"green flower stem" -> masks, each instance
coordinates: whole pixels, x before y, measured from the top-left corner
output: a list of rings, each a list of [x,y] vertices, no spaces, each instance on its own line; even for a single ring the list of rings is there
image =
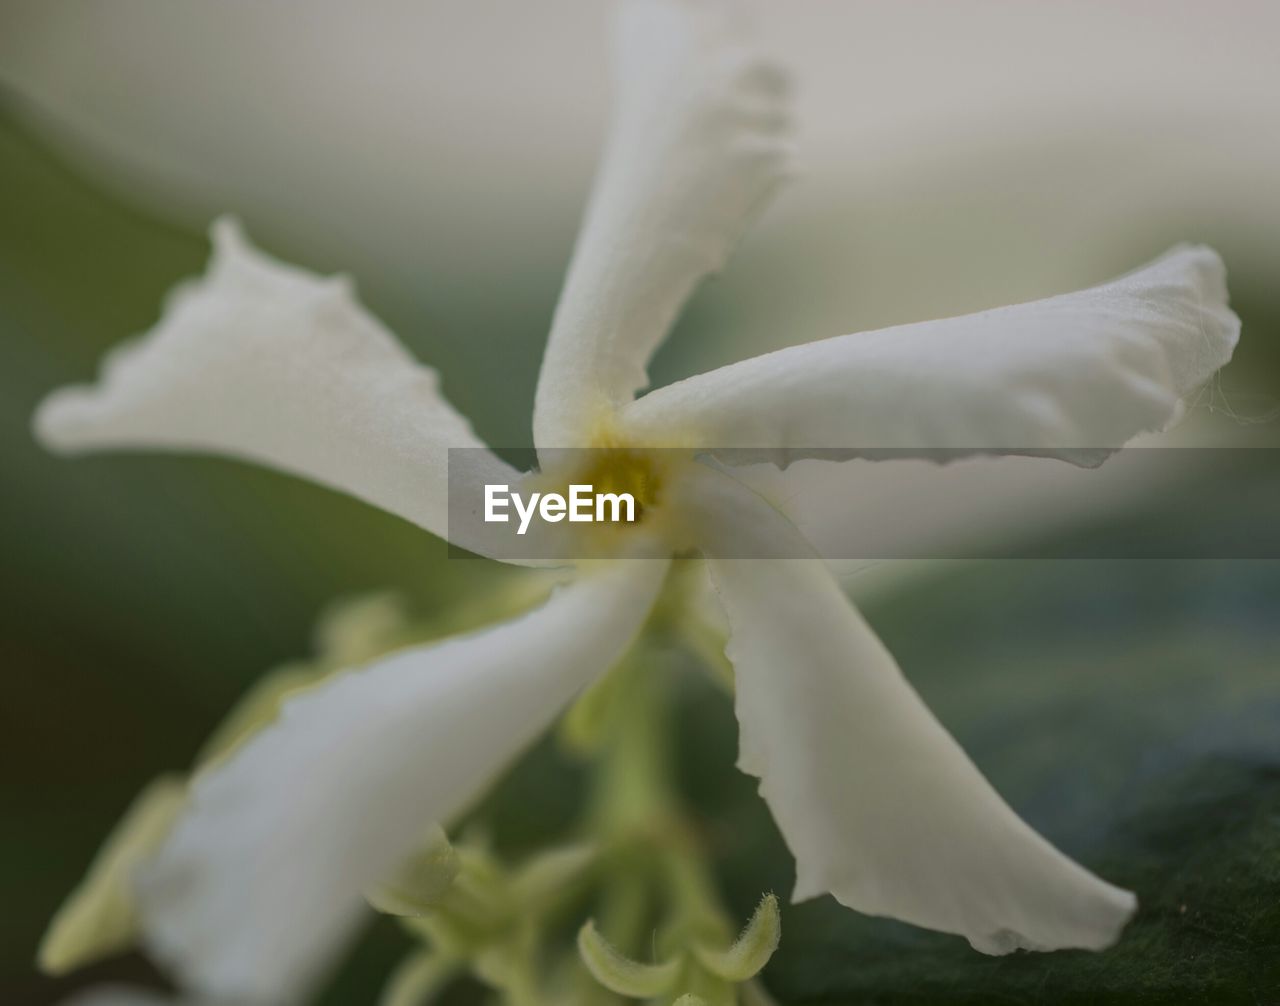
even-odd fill
[[[650,856],[673,813],[668,783],[669,767],[665,750],[665,724],[660,722],[661,692],[639,651],[612,672],[608,705],[602,712],[601,745],[592,763],[592,780],[587,825],[590,840],[598,843],[602,851],[603,891],[598,911],[601,927],[617,945],[633,952],[639,949],[657,907],[654,897],[654,865]]]
[[[653,647],[640,646],[610,675],[608,707],[600,714],[606,719],[601,748],[595,761],[588,821],[593,838],[624,843],[658,829],[676,812],[670,782],[669,735],[663,661],[650,659],[657,656]]]
[[[464,962],[451,956],[430,952],[422,952],[407,959],[393,974],[381,995],[378,1006],[419,1006],[450,982],[461,969]]]
[[[737,1006],[741,1002],[763,1002],[748,984],[777,944],[777,901],[765,898],[739,944],[734,944],[736,925],[721,903],[701,837],[682,804],[673,769],[672,719],[683,658],[676,655],[680,628],[660,614],[628,658],[577,702],[560,729],[565,744],[588,761],[590,789],[579,841],[543,850],[518,865],[503,864],[482,842],[464,840],[454,847],[452,883],[437,896],[425,866],[400,882],[406,905],[420,888],[429,891],[420,913],[404,919],[405,926],[457,970],[468,969],[509,1006],[616,1006],[628,997],[663,1006]],[[425,958],[419,955],[389,989],[388,1006],[421,1006],[425,1001],[412,977],[429,974]],[[582,908],[593,897],[592,920],[579,928],[576,954],[565,958],[558,949],[566,921],[582,918]]]
[[[689,952],[694,943],[727,947],[735,930],[719,899],[708,861],[696,832],[683,813],[674,783],[670,744],[674,668],[669,651],[658,645],[642,645],[613,674],[602,744],[595,761],[588,826],[590,834],[606,851],[606,880],[599,912],[600,928],[615,945],[644,959],[685,958],[681,984],[668,1002],[689,991],[697,994],[710,1006],[736,1004],[735,986],[706,972]],[[657,941],[644,945],[657,921]]]

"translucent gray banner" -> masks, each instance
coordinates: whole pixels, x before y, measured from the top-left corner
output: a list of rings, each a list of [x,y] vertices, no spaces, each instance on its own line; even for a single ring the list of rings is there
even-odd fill
[[[453,556],[555,564],[585,559],[704,551],[713,536],[715,553],[726,558],[819,557],[830,560],[952,559],[969,558],[1280,559],[1280,448],[1129,448],[1114,449],[951,448],[927,451],[880,448],[789,450],[585,448],[542,451],[536,460],[528,449],[498,451],[511,465],[480,449],[449,450],[449,534]],[[795,525],[800,535],[767,537],[724,506],[735,498],[765,502]],[[699,533],[714,521],[715,536]]]

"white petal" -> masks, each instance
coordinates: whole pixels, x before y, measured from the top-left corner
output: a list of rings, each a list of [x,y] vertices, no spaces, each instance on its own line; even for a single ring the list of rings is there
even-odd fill
[[[743,449],[723,456],[732,461],[770,460],[783,464],[798,458],[851,456],[864,449],[1064,451],[1118,447],[1141,432],[1166,428],[1180,417],[1199,389],[1232,357],[1240,322],[1228,308],[1224,266],[1211,248],[1183,246],[1128,276],[1081,292],[960,317],[838,337],[778,351],[661,388],[627,407],[622,421],[632,440],[649,445]]]
[[[1134,896],[1102,881],[1061,854],[1031,829],[997,795],[948,732],[933,717],[883,647],[817,559],[711,559],[709,565],[732,629],[727,652],[736,670],[736,707],[741,733],[740,768],[761,779],[760,788],[797,862],[796,901],[829,892],[848,907],[967,937],[976,950],[1004,954],[1015,949],[1103,948],[1113,943],[1136,907]],[[703,531],[711,554],[727,555],[774,541],[777,553],[799,555],[803,545],[793,528],[758,497],[738,495],[728,507],[724,496]]]
[[[553,323],[537,391],[534,427],[538,447],[587,447],[589,432],[647,383],[646,363],[698,282],[722,266],[742,229],[783,178],[788,152],[782,135],[788,124],[785,80],[775,67],[761,60],[744,35],[741,9],[731,0],[630,0],[622,10],[618,33],[616,116]]]
[[[252,247],[233,220],[223,218],[212,227],[214,252],[205,277],[176,288],[159,323],[149,333],[109,354],[97,385],[63,388],[48,397],[37,412],[36,431],[43,444],[62,452],[142,448],[212,452],[267,464],[350,493],[443,536],[447,525],[448,448],[483,448],[470,426],[440,394],[437,372],[418,363],[375,318],[361,307],[345,277],[322,278],[274,260]],[[514,482],[516,473],[486,451],[468,451],[466,459],[488,469],[493,481]]]
[[[364,912],[363,892],[389,877],[432,823],[454,816],[517,753],[535,738],[576,692],[617,659],[642,624],[665,574],[666,561],[640,559],[615,563],[565,588],[538,610],[495,628],[390,656],[360,671],[346,672],[286,703],[278,722],[249,742],[229,761],[195,777],[189,810],[140,879],[140,897],[148,946],[185,986],[212,997],[272,1002],[299,996],[331,962]]]

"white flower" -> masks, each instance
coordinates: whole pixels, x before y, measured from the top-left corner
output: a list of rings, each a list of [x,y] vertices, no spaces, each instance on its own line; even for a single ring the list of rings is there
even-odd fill
[[[701,549],[729,630],[741,732],[739,766],[755,777],[797,861],[796,899],[830,892],[846,906],[965,936],[982,952],[1109,946],[1134,910],[1136,900],[1067,859],[1014,815],[920,700],[884,648],[786,517],[705,455],[724,461],[829,457],[867,447],[1028,449],[1071,457],[1078,448],[1109,448],[1178,420],[1189,398],[1229,359],[1239,333],[1216,254],[1186,246],[1113,283],[1046,301],[796,346],[635,397],[650,357],[698,280],[722,265],[736,236],[786,173],[788,108],[781,74],[752,51],[729,0],[636,0],[625,5],[618,35],[618,114],[551,330],[532,426],[545,462],[561,447],[598,447],[614,478],[661,469],[664,489],[629,536],[631,558],[587,562],[542,608],[483,631],[400,652],[333,678],[286,701],[280,720],[193,778],[187,810],[138,878],[146,943],[191,989],[213,998],[278,1001],[307,989],[362,916],[364,891],[390,876],[430,824],[453,817],[589,683],[615,662],[640,630],[661,589],[672,550]],[[347,282],[322,279],[267,259],[225,220],[214,227],[214,256],[206,278],[177,291],[156,329],[111,357],[97,386],[57,391],[36,417],[40,439],[60,451],[141,447],[212,451],[270,464],[351,493],[474,550],[503,555],[481,526],[447,527],[447,448],[482,445],[440,394],[435,373],[416,362],[356,302]],[[512,482],[521,476],[488,454],[479,478]]]

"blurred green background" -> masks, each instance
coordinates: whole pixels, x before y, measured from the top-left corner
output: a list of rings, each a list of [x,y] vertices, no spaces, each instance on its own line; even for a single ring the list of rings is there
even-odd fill
[[[334,599],[372,589],[399,588],[424,612],[481,589],[494,573],[487,563],[448,560],[442,542],[374,509],[291,479],[219,460],[123,456],[68,463],[47,457],[31,440],[28,419],[39,396],[58,383],[90,376],[101,353],[121,337],[153,323],[162,294],[173,282],[204,267],[206,240],[132,212],[100,196],[4,117],[0,122],[0,421],[2,563],[0,649],[7,682],[0,764],[4,822],[0,850],[4,905],[0,912],[0,1003],[50,1002],[73,984],[36,979],[32,965],[35,944],[49,916],[140,784],[165,768],[182,768],[249,681],[272,666],[309,653],[315,616]]]
[[[319,488],[228,461],[124,455],[63,462],[40,453],[27,432],[33,405],[52,386],[89,377],[104,349],[152,324],[167,287],[204,266],[204,237],[111,196],[84,164],[57,156],[23,124],[17,97],[7,93],[0,115],[0,645],[6,684],[1,736],[0,1003],[41,1004],[109,978],[157,980],[141,957],[124,958],[58,981],[37,976],[31,963],[42,928],[133,794],[160,770],[182,768],[249,681],[271,667],[311,652],[315,616],[336,598],[392,587],[424,614],[486,589],[499,573],[486,562],[449,561],[443,544],[396,519]],[[942,563],[868,599],[867,611],[912,680],[1012,804],[1063,848],[1141,896],[1144,910],[1122,943],[1109,953],[980,958],[958,940],[856,916],[825,900],[785,910],[783,944],[766,977],[782,1003],[1280,1003],[1280,563],[1272,561],[1113,561]],[[446,392],[493,443],[525,444],[536,367],[573,227],[570,213],[526,271],[494,295],[486,278],[416,287],[372,269],[356,270],[363,298],[413,349],[444,372]],[[690,682],[682,723],[684,784],[722,861],[725,891],[744,917],[764,889],[789,890],[792,865],[750,781],[733,771],[735,728],[722,698]],[[1127,266],[1180,235],[1211,238],[1227,259],[1246,335],[1223,382],[1246,413],[1265,418],[1280,398],[1280,237],[1253,226],[1227,226],[1189,202],[1180,216],[1137,223],[1092,279]],[[791,238],[749,248],[743,281],[703,293],[656,366],[658,382],[745,351],[727,335],[748,315],[775,322],[816,287],[792,272],[823,241]],[[512,849],[570,826],[578,777],[550,745],[542,745],[486,803]],[[390,924],[377,923],[337,982],[331,1003],[367,1003],[405,942]],[[963,180],[906,191],[915,225],[958,247],[970,240],[972,208],[954,200]],[[327,271],[347,267],[332,249],[274,230],[262,243],[278,255]],[[985,291],[944,276],[930,302],[982,307]],[[1123,534],[1152,520],[1153,500],[1083,533]],[[778,334],[783,342],[832,332],[807,327]],[[458,321],[482,302],[482,321],[469,328]],[[891,201],[865,237],[894,217]],[[1265,479],[1238,492],[1275,491]],[[866,316],[889,310],[872,298]]]

